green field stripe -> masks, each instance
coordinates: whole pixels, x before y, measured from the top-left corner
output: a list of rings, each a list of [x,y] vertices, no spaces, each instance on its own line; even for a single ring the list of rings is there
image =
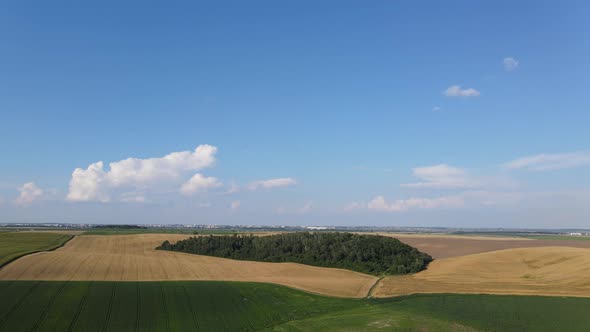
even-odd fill
[[[141,306],[140,308],[141,302],[141,294],[139,282],[136,282],[137,295],[136,302],[136,316],[134,332],[139,330],[140,318],[140,312]]]
[[[81,301],[88,288],[89,282],[69,282],[63,282],[65,286],[58,296],[56,298],[40,325],[37,332],[44,332],[67,331],[77,312],[80,306]]]
[[[138,331],[165,331],[167,328],[166,319],[164,316],[164,311],[162,301],[162,296],[160,288],[160,282],[140,282],[141,292],[140,315]]]
[[[196,314],[196,312],[192,303],[190,297],[186,288],[186,284],[182,282],[182,287],[185,298],[188,306],[191,313],[191,316],[195,330],[199,330],[199,326]]]
[[[107,317],[112,293],[115,283],[111,282],[94,282],[89,289],[86,304],[83,310],[81,311],[78,322],[74,330],[86,332],[96,331],[97,332],[102,331]]]
[[[77,307],[76,313],[75,314],[69,326],[67,331],[69,332],[73,331],[73,330],[77,323],[79,319],[81,313],[84,309],[86,305],[89,290],[92,285],[91,281],[88,285],[88,286],[86,291],[82,297]]]
[[[24,298],[22,302],[13,311],[1,329],[14,332],[21,331],[32,331],[47,310],[50,303],[55,297],[59,290],[64,285],[60,282],[39,282],[38,286],[34,288],[30,294]]]
[[[162,284],[165,293],[166,307],[168,314],[169,329],[172,331],[192,331],[198,329],[197,325],[195,323],[194,312],[185,291],[183,282],[166,282]]]
[[[30,295],[39,284],[39,282],[35,282],[26,292],[24,292],[17,302],[12,305],[1,317],[0,315],[0,330],[2,330],[7,321],[11,318],[10,317],[22,303],[28,295]]]
[[[134,330],[138,315],[138,303],[137,305],[138,297],[138,287],[136,282],[116,282],[116,292],[114,296],[110,316],[107,323],[105,325],[108,332],[122,331],[126,332]]]
[[[33,327],[32,332],[36,332],[39,328],[42,323],[45,319],[47,315],[47,314],[51,309],[59,295],[60,295],[67,284],[66,282],[62,282],[61,286],[58,290],[51,298],[47,306]]]
[[[13,283],[1,282],[0,312],[3,316],[0,331],[15,332],[95,331],[126,332],[135,329],[139,331],[248,331],[266,329],[270,331],[317,331],[418,330],[439,331],[472,330],[509,332],[514,331],[560,331],[587,332],[590,325],[590,298],[445,294],[414,295],[387,299],[347,299],[320,296],[273,284],[236,282],[191,281],[175,282],[87,282],[83,281],[51,282],[18,281]]]
[[[116,290],[117,286],[117,283],[113,283],[113,285],[111,295],[109,301],[107,312],[107,314],[104,325],[102,331],[105,332],[106,332],[111,317],[113,305],[113,303],[115,299]]]
[[[0,281],[0,298],[5,299],[9,297],[6,294],[7,292],[16,281],[15,280],[12,280],[8,281]]]
[[[162,299],[162,304],[164,315],[166,331],[170,331],[170,322],[168,308],[166,301],[166,298],[164,290],[164,283],[160,283],[160,291]]]

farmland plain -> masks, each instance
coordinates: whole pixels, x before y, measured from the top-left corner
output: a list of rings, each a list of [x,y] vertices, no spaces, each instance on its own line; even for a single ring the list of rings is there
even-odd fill
[[[585,331],[590,322],[587,310],[590,304],[590,278],[590,250],[586,241],[509,239],[405,234],[396,238],[438,258],[423,272],[405,276],[387,276],[378,282],[378,278],[347,270],[314,267],[302,264],[253,262],[154,250],[163,240],[175,241],[186,238],[189,234],[137,234],[133,235],[79,235],[54,251],[26,255],[0,268],[0,331],[169,331],[192,330],[338,331],[343,330],[368,331],[383,330],[476,331]]]
[[[161,282],[87,282],[0,281],[0,330],[13,332],[28,331],[227,331],[243,330],[290,331],[338,331],[342,330],[369,331],[415,330],[424,331],[521,331],[526,329],[538,331],[584,331],[590,322],[586,308],[590,307],[590,299],[545,297],[442,294],[436,295],[419,295],[387,299],[349,299],[320,296],[272,284],[203,281]]]
[[[109,235],[85,235],[77,236],[63,247],[55,251],[26,256],[0,269],[0,280],[84,280],[107,281],[151,281],[174,280],[209,280],[250,281],[276,283],[316,293],[334,296],[351,297],[364,297],[378,278],[344,269],[324,268],[292,263],[269,263],[233,260],[221,258],[157,250],[153,249],[165,240],[182,240],[188,235],[170,234]]]

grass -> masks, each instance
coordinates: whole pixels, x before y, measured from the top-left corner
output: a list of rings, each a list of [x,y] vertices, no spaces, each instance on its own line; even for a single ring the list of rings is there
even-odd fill
[[[17,258],[30,253],[41,251],[51,250],[61,246],[66,242],[72,238],[72,235],[54,233],[30,232],[0,232],[0,267],[8,263]]]
[[[178,331],[257,330],[294,320],[335,311],[347,310],[367,304],[360,300],[323,297],[272,284],[220,282],[64,282],[0,281],[0,331],[50,331]]]
[[[590,324],[590,316],[586,314],[590,306],[590,299],[578,298],[443,294],[431,295],[418,295],[386,299],[351,299],[324,297],[272,284],[228,282],[90,282],[0,281],[0,331],[206,331],[235,330],[296,331],[339,331],[343,330],[366,331],[380,330],[409,331],[418,330],[441,331],[585,331]]]

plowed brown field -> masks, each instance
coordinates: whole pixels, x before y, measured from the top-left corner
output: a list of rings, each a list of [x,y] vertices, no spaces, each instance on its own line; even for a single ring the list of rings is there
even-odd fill
[[[186,238],[188,235],[166,234],[140,234],[142,235],[86,236],[78,236],[56,251],[39,253],[23,257],[0,269],[0,279],[9,280],[94,280],[129,281],[134,280],[145,281],[168,280],[214,280],[266,282],[280,284],[308,291],[332,296],[349,297],[364,297],[378,278],[348,270],[316,267],[292,263],[270,263],[242,261],[165,251],[158,251],[153,249],[165,240],[174,241]]]
[[[407,244],[417,248],[421,251],[427,253],[436,259],[440,259],[507,249],[517,248],[544,247],[557,246],[579,248],[586,248],[590,249],[590,241],[562,240],[542,240],[518,238],[490,237],[476,236],[436,235],[410,234],[384,233],[379,233],[379,235],[394,237]]]
[[[393,276],[387,277],[380,281],[373,291],[373,296],[383,297],[421,293],[477,293],[500,294],[575,296],[590,297],[590,249],[559,247],[541,247],[537,248],[527,248],[511,249],[436,260],[430,264],[427,270],[411,276]]]

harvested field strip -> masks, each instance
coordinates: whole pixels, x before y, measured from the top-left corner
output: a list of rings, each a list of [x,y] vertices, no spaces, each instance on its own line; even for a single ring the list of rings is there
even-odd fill
[[[528,248],[510,249],[438,260],[433,261],[427,270],[411,276],[385,277],[375,289],[374,296],[385,297],[419,293],[472,293],[540,295],[590,297],[590,249],[586,249],[562,247],[541,247],[539,248]]]
[[[267,282],[280,284],[320,294],[345,297],[364,297],[377,278],[364,274],[342,269],[324,268],[292,263],[271,263],[243,261],[165,251],[153,250],[166,239],[171,240],[184,239],[186,235],[166,234],[141,234],[139,235],[93,236],[79,235],[58,250],[23,257],[0,270],[0,280],[61,280],[134,281],[190,280],[214,280]]]

